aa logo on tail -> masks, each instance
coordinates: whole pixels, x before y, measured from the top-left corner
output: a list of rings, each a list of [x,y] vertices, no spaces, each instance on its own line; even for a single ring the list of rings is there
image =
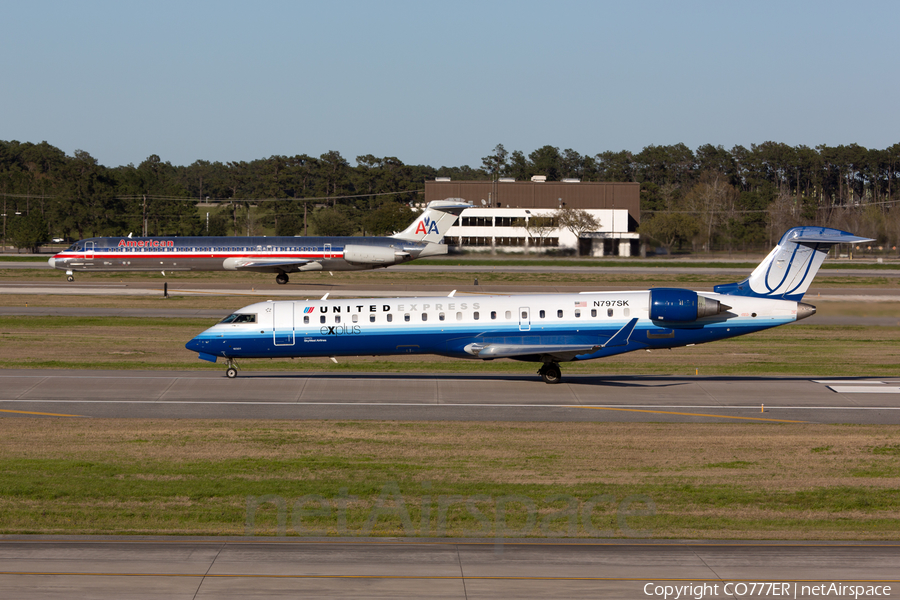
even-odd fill
[[[427,235],[432,233],[436,234],[440,234],[439,230],[438,230],[436,221],[432,220],[426,216],[418,223],[415,233],[418,234],[423,234]]]

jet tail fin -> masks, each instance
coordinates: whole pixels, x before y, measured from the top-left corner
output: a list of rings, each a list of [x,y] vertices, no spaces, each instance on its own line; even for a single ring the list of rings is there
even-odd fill
[[[726,295],[748,296],[799,301],[807,290],[831,247],[837,244],[866,242],[872,239],[857,236],[841,230],[819,227],[806,226],[791,228],[783,235],[778,244],[743,282],[719,285],[714,287],[715,292]]]
[[[471,204],[459,199],[447,199],[430,202],[425,209],[413,223],[403,231],[390,237],[406,241],[439,243],[464,209],[471,208]]]

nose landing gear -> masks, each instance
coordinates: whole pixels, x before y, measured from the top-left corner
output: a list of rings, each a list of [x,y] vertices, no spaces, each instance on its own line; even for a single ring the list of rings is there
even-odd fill
[[[226,358],[227,369],[226,370],[226,376],[231,379],[235,378],[237,375],[237,365],[234,360],[230,358]]]

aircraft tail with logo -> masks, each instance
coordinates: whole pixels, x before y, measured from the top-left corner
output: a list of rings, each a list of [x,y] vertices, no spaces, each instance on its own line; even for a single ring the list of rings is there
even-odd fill
[[[459,199],[447,199],[430,202],[418,218],[408,227],[403,231],[395,234],[391,237],[405,241],[439,243],[450,228],[456,221],[461,212],[467,208],[471,208],[471,204]]]
[[[859,237],[845,231],[823,227],[805,226],[792,228],[783,235],[778,244],[756,268],[747,279],[741,282],[714,286],[715,293],[728,295],[790,300],[800,302],[832,246],[843,243],[856,243],[873,241],[869,238]]]

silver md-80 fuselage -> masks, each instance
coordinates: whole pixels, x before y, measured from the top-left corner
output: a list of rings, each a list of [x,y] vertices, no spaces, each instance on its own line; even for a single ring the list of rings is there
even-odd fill
[[[74,271],[247,271],[276,273],[276,283],[288,283],[288,273],[312,271],[341,271],[375,269],[403,263],[422,257],[447,254],[447,247],[440,241],[461,212],[470,205],[457,201],[435,201],[404,231],[389,237],[306,237],[302,236],[250,237],[102,237],[82,240],[48,260],[51,266],[66,271],[69,281],[74,280]]]
[[[506,358],[543,363],[539,373],[548,384],[560,381],[559,362],[590,360],[642,349],[669,348],[715,341],[786,324],[815,314],[815,307],[800,301],[832,245],[866,240],[842,231],[815,227],[799,227],[788,231],[767,258],[743,282],[716,286],[713,293],[670,288],[625,292],[595,292],[506,296],[454,296],[384,299],[380,298],[261,302],[242,308],[185,344],[203,360],[226,359],[229,377],[236,376],[235,359],[252,358],[425,354],[484,360]]]

